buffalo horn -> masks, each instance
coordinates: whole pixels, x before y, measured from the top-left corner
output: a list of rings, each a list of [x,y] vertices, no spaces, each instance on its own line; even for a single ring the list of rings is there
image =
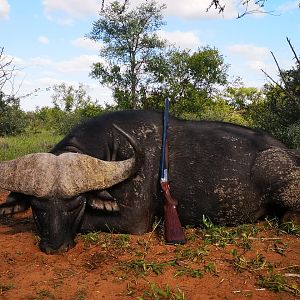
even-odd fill
[[[87,191],[105,189],[125,180],[131,176],[136,170],[135,156],[129,159],[122,161],[104,161],[87,155],[75,153],[64,153],[58,156],[50,153],[34,153],[13,160],[0,163],[0,188],[33,196],[40,198],[71,198]]]

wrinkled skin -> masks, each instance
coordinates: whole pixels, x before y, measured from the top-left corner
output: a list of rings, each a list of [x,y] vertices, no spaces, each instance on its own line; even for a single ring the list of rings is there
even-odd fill
[[[199,122],[183,121],[170,117],[168,134],[169,144],[169,164],[171,195],[179,201],[178,212],[183,225],[199,225],[203,215],[209,217],[214,223],[224,225],[234,225],[256,221],[269,215],[282,217],[291,216],[297,220],[300,210],[300,153],[287,149],[281,142],[262,132],[243,127],[221,122]],[[78,126],[50,151],[57,155],[66,152],[80,152],[104,160],[123,160],[132,157],[134,151],[125,137],[115,132],[112,128],[113,122],[131,135],[144,150],[145,156],[144,161],[137,173],[123,182],[102,191],[91,191],[70,199],[39,199],[13,193],[7,206],[16,208],[10,212],[18,212],[31,206],[36,224],[41,237],[40,247],[43,252],[51,253],[66,251],[74,245],[74,238],[77,232],[104,231],[140,234],[151,230],[154,216],[162,216],[163,208],[159,183],[159,173],[162,127],[162,114],[149,111],[124,111],[102,115]],[[3,205],[0,212],[3,213]]]

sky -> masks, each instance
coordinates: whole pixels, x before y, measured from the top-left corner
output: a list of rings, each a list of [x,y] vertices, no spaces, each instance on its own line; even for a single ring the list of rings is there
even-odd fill
[[[111,91],[89,76],[92,64],[100,60],[99,53],[100,45],[89,40],[85,37],[92,30],[92,24],[99,16],[102,0],[33,0],[29,1],[13,0],[0,0],[0,47],[4,47],[4,54],[3,61],[12,60],[16,68],[13,84],[6,84],[5,93],[12,93],[21,97],[21,107],[25,110],[33,110],[37,107],[52,106],[51,96],[53,92],[50,87],[63,82],[77,87],[80,82],[85,85],[89,95],[100,104],[108,103],[112,101]],[[240,76],[245,86],[252,87],[262,87],[268,80],[261,70],[263,69],[276,80],[278,72],[270,52],[274,53],[282,69],[287,69],[294,65],[293,55],[285,38],[289,37],[296,51],[300,56],[300,16],[299,1],[289,0],[285,1],[275,0],[268,0],[264,8],[268,13],[256,13],[237,19],[238,11],[242,11],[238,0],[222,0],[226,4],[225,13],[220,15],[213,8],[207,14],[206,10],[211,0],[156,0],[160,4],[166,4],[167,8],[163,12],[166,24],[158,34],[176,46],[185,49],[197,50],[199,47],[208,46],[217,48],[223,56],[225,63],[230,64],[229,73],[231,80]],[[137,0],[131,0],[131,5],[137,5],[143,1]],[[26,97],[22,97],[29,93],[33,95]],[[253,5],[249,9],[258,9]],[[105,0],[106,5],[110,2]]]

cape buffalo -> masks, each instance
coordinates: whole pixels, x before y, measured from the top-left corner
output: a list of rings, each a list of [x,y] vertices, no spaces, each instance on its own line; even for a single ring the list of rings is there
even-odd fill
[[[5,203],[0,206],[0,214],[9,214],[23,211],[31,207],[35,223],[41,238],[40,249],[48,253],[65,251],[74,245],[74,239],[77,232],[106,231],[140,234],[151,230],[154,217],[162,215],[163,207],[159,182],[162,130],[162,114],[154,111],[120,111],[105,114],[87,121],[76,127],[48,153],[31,154],[14,160],[0,163],[0,187],[12,192]],[[298,214],[300,210],[300,154],[294,150],[290,150],[277,140],[263,132],[227,123],[206,121],[185,121],[170,116],[168,133],[169,153],[169,178],[172,195],[178,200],[178,212],[183,225],[199,225],[204,215],[210,218],[213,223],[224,225],[233,225],[255,221],[268,215]]]

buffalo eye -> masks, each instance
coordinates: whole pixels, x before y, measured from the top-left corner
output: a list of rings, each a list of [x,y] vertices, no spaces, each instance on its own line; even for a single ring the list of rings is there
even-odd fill
[[[71,212],[78,209],[84,205],[86,201],[86,198],[84,196],[80,195],[71,199],[65,200],[66,202],[66,211]]]

